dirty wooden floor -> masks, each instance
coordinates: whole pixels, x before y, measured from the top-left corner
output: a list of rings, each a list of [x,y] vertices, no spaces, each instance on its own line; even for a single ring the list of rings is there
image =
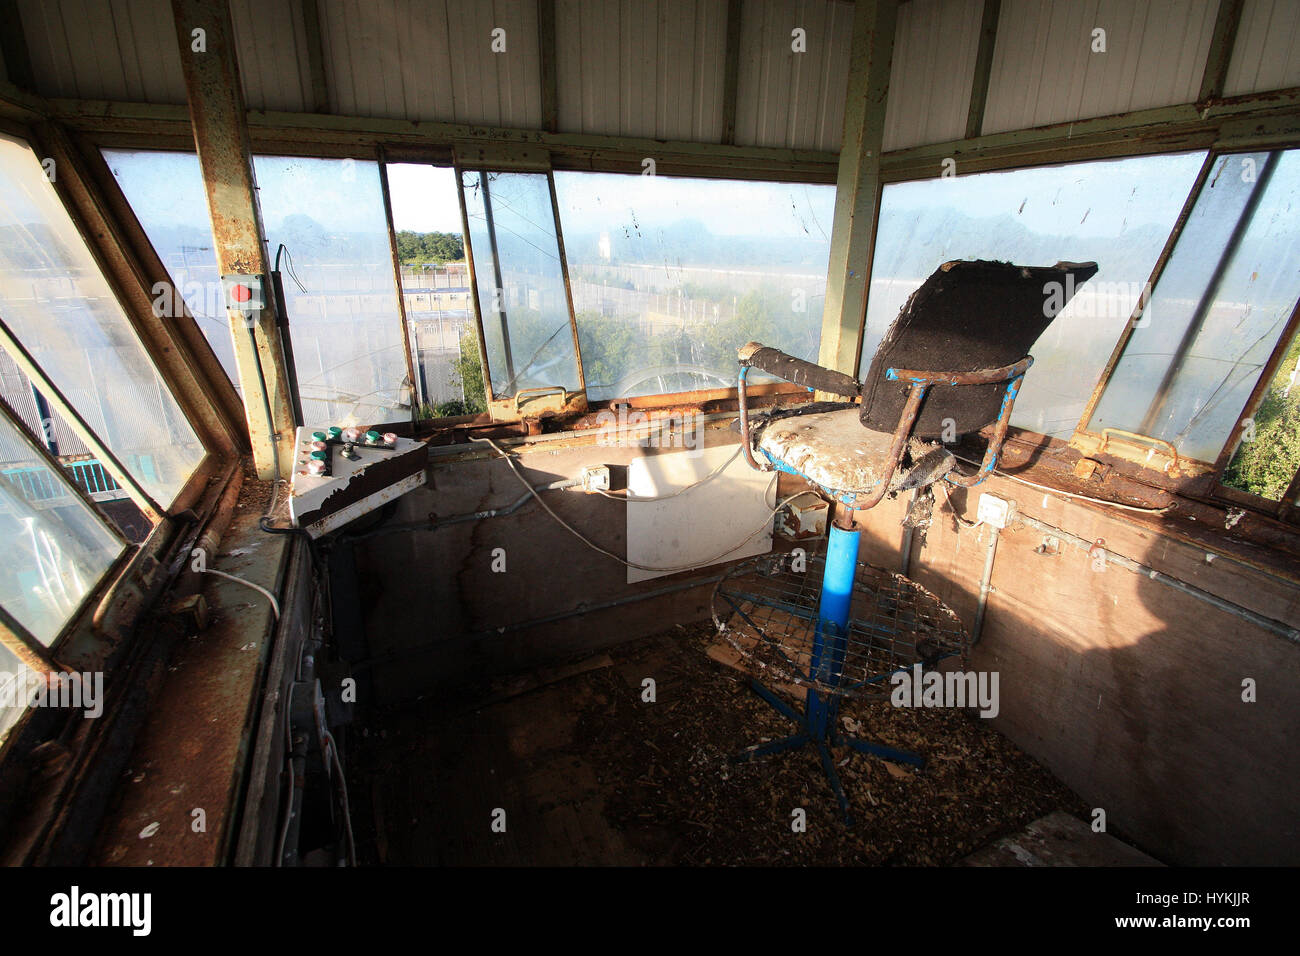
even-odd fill
[[[425,699],[373,714],[362,737],[353,736],[349,773],[358,843],[363,862],[378,864],[506,865],[729,865],[804,864],[949,865],[1056,809],[1081,817],[1085,809],[1068,789],[979,718],[958,711],[897,709],[885,703],[849,703],[840,715],[861,736],[928,755],[928,766],[920,773],[843,749],[834,754],[858,822],[847,830],[812,748],[741,763],[734,758],[745,746],[789,733],[789,725],[749,691],[747,678],[714,658],[723,657],[711,625],[699,625],[620,645],[605,654],[499,682],[474,704]],[[806,832],[793,832],[794,810],[806,812]],[[645,678],[655,681],[655,702],[643,701]]]

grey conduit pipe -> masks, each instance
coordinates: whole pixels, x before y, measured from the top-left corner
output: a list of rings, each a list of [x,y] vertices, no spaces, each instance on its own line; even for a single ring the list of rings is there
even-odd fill
[[[1300,644],[1300,630],[1283,622],[1272,619],[1231,602],[1104,548],[1098,547],[1095,543],[1023,514],[1019,514],[1015,519],[1022,524],[1056,538],[1086,552],[1097,550],[1104,552],[1106,561],[1148,578],[1240,618],[1296,644]]]
[[[526,492],[509,505],[478,512],[450,516],[432,521],[414,522],[382,526],[371,531],[348,536],[349,540],[363,540],[367,538],[395,533],[421,531],[435,531],[447,526],[465,522],[482,520],[510,515],[518,510],[532,498],[531,493]],[[582,478],[558,480],[545,485],[535,486],[534,490],[540,492],[581,486]]]
[[[989,596],[992,591],[991,577],[995,561],[997,546],[1001,530],[990,525],[986,525],[992,533],[991,538],[986,548],[986,557],[982,575],[976,615],[971,634],[971,646],[979,644]]]

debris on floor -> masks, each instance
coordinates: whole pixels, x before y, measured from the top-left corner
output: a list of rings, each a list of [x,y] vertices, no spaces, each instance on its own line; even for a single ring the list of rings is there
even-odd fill
[[[1082,819],[1086,809],[1065,786],[981,718],[954,710],[893,708],[889,702],[846,702],[840,712],[845,732],[928,757],[922,772],[840,748],[833,755],[857,823],[846,829],[813,748],[748,761],[737,759],[745,747],[789,734],[792,727],[750,691],[746,676],[709,655],[717,639],[711,624],[698,624],[614,647],[598,658],[576,661],[487,694],[476,707],[449,706],[431,698],[372,714],[364,742],[351,754],[353,789],[369,807],[358,835],[376,861],[398,864],[615,865],[950,865],[1056,811]]]

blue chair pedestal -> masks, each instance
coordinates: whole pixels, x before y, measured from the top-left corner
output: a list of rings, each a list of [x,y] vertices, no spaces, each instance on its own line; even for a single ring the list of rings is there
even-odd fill
[[[749,748],[739,755],[742,761],[812,745],[817,748],[823,768],[847,826],[853,823],[848,801],[834,766],[831,747],[846,746],[864,754],[918,767],[924,767],[925,757],[841,734],[837,728],[839,694],[821,694],[813,687],[808,688],[803,715],[755,679],[750,688],[772,708],[800,728],[796,734]],[[843,673],[860,539],[859,532],[831,525],[809,671],[810,679],[825,687],[836,688]]]

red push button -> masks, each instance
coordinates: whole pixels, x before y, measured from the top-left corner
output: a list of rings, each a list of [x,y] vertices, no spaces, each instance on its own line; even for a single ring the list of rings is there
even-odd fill
[[[235,301],[240,302],[246,302],[250,300],[252,296],[252,291],[246,286],[241,284],[237,284],[232,287],[231,294]]]

